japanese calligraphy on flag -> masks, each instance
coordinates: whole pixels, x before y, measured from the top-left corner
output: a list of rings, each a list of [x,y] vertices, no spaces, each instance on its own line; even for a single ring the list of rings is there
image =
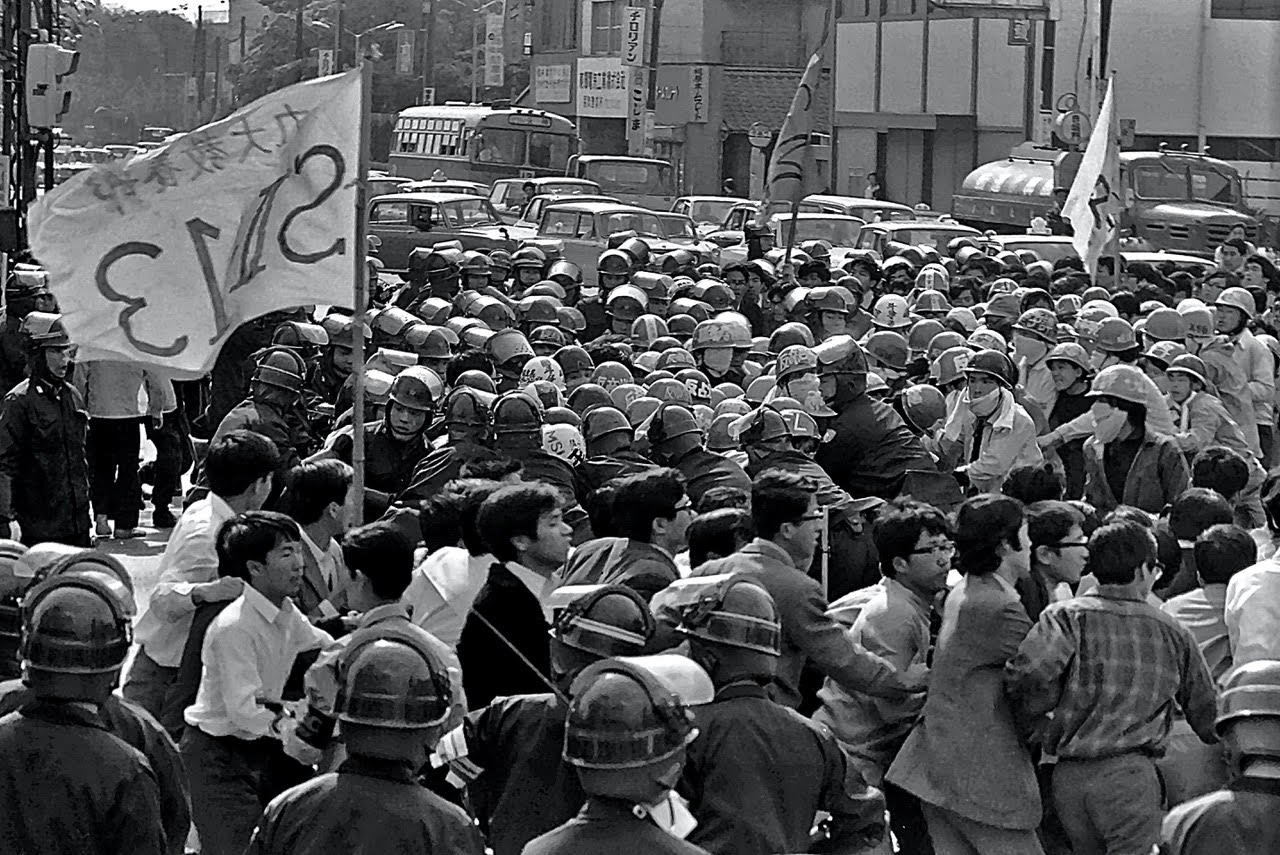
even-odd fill
[[[1091,134],[1062,211],[1063,217],[1071,222],[1074,230],[1073,245],[1089,272],[1096,273],[1096,265],[1111,240],[1118,239],[1119,218],[1124,206],[1119,171],[1118,127],[1115,116],[1114,78],[1108,81],[1107,90],[1097,123]]]
[[[817,91],[820,82],[823,50],[826,40],[825,29],[822,40],[806,66],[774,147],[768,169],[762,212],[768,210],[770,202],[786,201],[796,205],[808,193],[807,186],[816,179],[811,142],[818,110]]]
[[[304,82],[273,92],[222,120],[193,131],[155,150],[81,173],[48,193],[29,213],[29,230],[33,255],[45,266],[81,361],[104,359],[140,361],[181,373],[201,374],[211,369],[219,348],[240,323],[284,307],[314,304],[350,305],[359,247],[354,245],[362,99],[360,70]]]

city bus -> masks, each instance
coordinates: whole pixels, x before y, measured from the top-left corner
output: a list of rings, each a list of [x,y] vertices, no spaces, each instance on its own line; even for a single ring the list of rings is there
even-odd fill
[[[497,179],[564,175],[570,157],[578,148],[577,126],[562,116],[534,109],[493,107],[487,105],[445,104],[409,107],[397,116],[390,154],[390,168],[396,175],[414,179],[427,179],[439,170],[449,179],[491,183]]]

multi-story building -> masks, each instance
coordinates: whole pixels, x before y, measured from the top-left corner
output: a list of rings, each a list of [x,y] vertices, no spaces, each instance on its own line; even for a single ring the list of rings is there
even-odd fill
[[[659,16],[655,111],[652,129],[645,135],[654,153],[675,163],[683,191],[691,193],[718,193],[723,179],[731,176],[741,190],[748,188],[751,146],[746,135],[756,121],[776,131],[786,113],[803,68],[820,36],[829,0],[664,0],[657,11],[651,1],[644,7],[650,36],[654,14]],[[632,89],[643,94],[643,73],[623,63],[624,25],[628,18],[628,0],[539,0],[531,15],[531,89],[523,104],[570,116],[578,125],[584,152],[621,154],[627,152],[627,118]],[[820,115],[825,126],[831,87],[822,86]]]
[[[834,0],[835,18],[832,184],[836,191],[858,193],[870,171],[877,171],[888,198],[949,210],[952,193],[975,165],[1007,156],[1012,147],[1027,140],[1048,141],[1051,122],[1073,94],[1088,113],[1089,8],[1110,15],[1100,27],[1110,49],[1100,66],[1116,74],[1117,116],[1132,126],[1132,148],[1154,148],[1159,142],[1201,148],[1238,166],[1246,177],[1246,194],[1255,205],[1280,212],[1280,102],[1270,84],[1280,76],[1280,2],[1265,0],[984,0]]]

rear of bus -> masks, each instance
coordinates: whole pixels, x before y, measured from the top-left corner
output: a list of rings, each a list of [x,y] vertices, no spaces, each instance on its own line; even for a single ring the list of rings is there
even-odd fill
[[[623,202],[656,211],[669,211],[676,197],[675,172],[670,163],[658,159],[616,156],[582,155],[570,159],[568,175],[595,181],[601,188],[601,193]]]
[[[390,156],[391,168],[396,175],[422,180],[432,177],[438,169],[447,179],[476,181],[488,184],[500,179],[563,175],[570,157],[577,148],[577,126],[563,117],[537,110],[470,105],[445,104],[407,108],[398,116]]]

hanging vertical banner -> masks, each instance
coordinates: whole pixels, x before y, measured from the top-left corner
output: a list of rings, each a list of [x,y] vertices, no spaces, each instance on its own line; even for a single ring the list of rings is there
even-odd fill
[[[627,119],[626,131],[628,154],[634,156],[643,155],[645,146],[646,130],[645,116],[648,85],[648,69],[643,67],[634,67],[629,70],[629,82],[626,121]]]
[[[330,49],[319,49],[317,52],[317,77],[326,77],[334,74],[334,51]]]
[[[500,87],[504,85],[505,60],[504,47],[504,16],[500,13],[486,15],[486,31],[484,53],[484,86],[489,87]]]
[[[409,29],[397,30],[396,71],[399,74],[409,75],[413,73],[416,47],[416,31]]]
[[[645,7],[632,5],[624,8],[624,13],[622,29],[622,65],[627,66],[641,66],[646,65],[646,47],[647,41],[646,18],[647,13]]]

